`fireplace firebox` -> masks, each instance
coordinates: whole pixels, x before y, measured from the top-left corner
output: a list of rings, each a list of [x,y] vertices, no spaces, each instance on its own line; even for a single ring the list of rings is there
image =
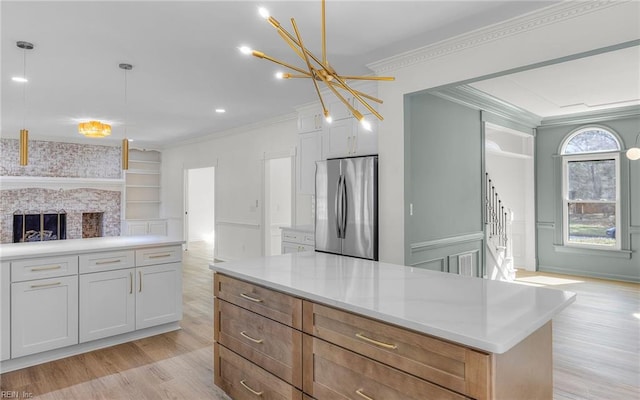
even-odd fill
[[[24,242],[30,242],[56,240],[61,240],[66,239],[66,211],[62,211],[35,213],[25,213],[17,211],[13,215],[13,243]]]

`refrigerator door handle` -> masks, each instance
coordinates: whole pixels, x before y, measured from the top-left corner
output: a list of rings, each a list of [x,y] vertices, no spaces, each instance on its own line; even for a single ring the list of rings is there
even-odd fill
[[[342,237],[341,223],[342,201],[341,202],[342,194],[341,196],[342,185],[341,185],[343,177],[344,176],[340,175],[337,182],[336,189],[336,193],[334,205],[334,209],[336,218],[336,233],[338,238]]]
[[[342,234],[341,238],[345,239],[346,235],[347,219],[348,208],[347,195],[346,178],[344,175],[342,178],[342,194],[341,198],[342,204],[341,211],[342,229],[341,227]]]

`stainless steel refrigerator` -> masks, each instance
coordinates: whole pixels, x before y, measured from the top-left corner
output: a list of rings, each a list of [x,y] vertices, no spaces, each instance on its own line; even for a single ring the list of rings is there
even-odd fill
[[[378,223],[377,194],[378,160],[377,156],[335,159],[316,162],[316,174],[315,239],[316,251],[326,252],[374,260],[378,260]]]

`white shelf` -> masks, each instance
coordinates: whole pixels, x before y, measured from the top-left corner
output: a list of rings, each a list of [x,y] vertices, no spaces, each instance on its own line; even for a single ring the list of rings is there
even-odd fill
[[[158,185],[126,185],[127,188],[155,188],[159,189],[161,187]]]
[[[10,189],[40,188],[53,189],[76,189],[83,188],[121,191],[125,183],[124,179],[85,178],[59,177],[41,177],[19,176],[2,176],[0,179],[0,187],[5,190]]]
[[[162,162],[158,161],[142,160],[140,160],[130,159],[129,162],[147,164],[156,164],[158,165]]]
[[[127,200],[126,203],[129,204],[157,204],[161,202],[158,200]]]
[[[160,219],[160,194],[161,187],[160,183],[161,155],[160,151],[150,150],[146,150],[130,149],[129,154],[130,167],[125,176],[126,180],[125,187],[125,208],[124,212],[125,220],[141,220]]]
[[[139,170],[129,169],[128,171],[127,169],[127,174],[140,174],[155,175],[159,175],[160,173],[159,171],[147,170]]]
[[[531,159],[532,155],[517,153],[501,150],[486,147],[486,152],[489,153],[501,156],[514,158],[527,159]]]

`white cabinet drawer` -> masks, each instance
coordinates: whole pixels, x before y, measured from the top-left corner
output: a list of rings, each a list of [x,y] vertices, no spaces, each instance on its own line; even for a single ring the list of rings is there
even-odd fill
[[[65,256],[61,257],[46,257],[11,261],[11,281],[16,282],[39,279],[65,276],[78,274],[78,256]]]
[[[135,254],[133,250],[127,250],[123,251],[112,251],[83,254],[79,255],[79,270],[81,274],[86,273],[99,272],[134,267],[135,259]]]
[[[138,267],[142,266],[180,262],[182,259],[182,246],[179,245],[175,246],[167,246],[136,250],[135,253],[135,263]]]
[[[298,243],[298,244],[314,246],[315,244],[314,234],[305,232],[285,230],[282,230],[282,241],[285,242]]]

